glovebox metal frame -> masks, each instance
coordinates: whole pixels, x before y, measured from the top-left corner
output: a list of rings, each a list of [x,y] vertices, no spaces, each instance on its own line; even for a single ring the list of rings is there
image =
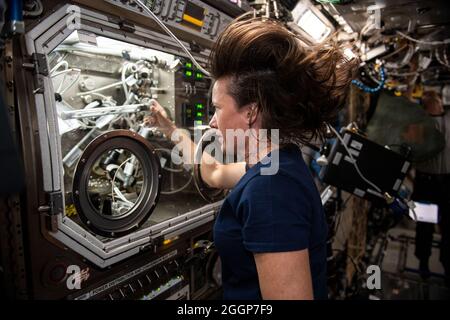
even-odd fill
[[[137,254],[144,248],[152,244],[153,239],[160,238],[169,239],[212,221],[221,205],[222,201],[216,202],[198,209],[181,214],[176,217],[105,243],[100,240],[85,229],[70,219],[64,216],[64,197],[62,197],[60,212],[56,217],[57,231],[53,232],[48,229],[48,234],[75,252],[81,255],[99,267],[104,268]],[[122,30],[116,20],[109,15],[78,6],[80,14],[79,26],[72,24],[73,12],[70,5],[66,4],[58,8],[36,26],[25,34],[26,51],[28,55],[39,54],[47,55],[53,50],[76,29],[121,41],[127,42],[181,56],[185,56],[170,37],[136,25],[133,33]],[[49,76],[39,75],[42,90],[36,90],[34,96],[37,111],[43,175],[43,190],[50,193],[59,192],[64,193],[61,143],[59,133],[53,85]],[[201,54],[194,55],[201,63],[206,61],[210,50],[206,50]]]

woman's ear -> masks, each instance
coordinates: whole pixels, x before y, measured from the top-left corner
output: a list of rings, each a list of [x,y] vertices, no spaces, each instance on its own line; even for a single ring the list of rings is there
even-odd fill
[[[245,107],[246,109],[247,115],[247,121],[250,129],[256,122],[258,117],[258,111],[257,104],[255,103],[251,103]]]

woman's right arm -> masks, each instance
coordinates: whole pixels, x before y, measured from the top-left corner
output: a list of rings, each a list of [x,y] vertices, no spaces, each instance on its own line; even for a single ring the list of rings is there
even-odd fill
[[[216,161],[217,160],[208,161],[208,158],[212,158],[208,153],[204,153],[202,157],[200,168],[200,172],[202,177],[206,184],[213,188],[224,189],[229,189],[233,188],[245,173],[245,162],[241,162],[228,164],[222,164]]]
[[[200,171],[203,181],[211,187],[221,189],[229,189],[233,188],[245,173],[245,162],[226,164],[222,164],[216,160],[206,152],[204,152],[201,159]],[[176,132],[174,143],[182,150],[185,163],[192,164],[194,163],[195,153],[195,144],[187,133],[183,130],[178,129],[168,117],[164,109],[156,100],[152,100],[151,111],[151,116],[144,118],[144,124],[156,126],[169,138],[173,137],[173,134]]]

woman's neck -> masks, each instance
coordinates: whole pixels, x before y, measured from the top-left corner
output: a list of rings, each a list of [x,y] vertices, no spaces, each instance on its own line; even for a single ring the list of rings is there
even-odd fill
[[[259,140],[255,147],[249,146],[245,154],[245,161],[249,167],[251,167],[259,162],[271,152],[278,147],[276,144],[272,143],[269,141],[265,143],[260,143]]]

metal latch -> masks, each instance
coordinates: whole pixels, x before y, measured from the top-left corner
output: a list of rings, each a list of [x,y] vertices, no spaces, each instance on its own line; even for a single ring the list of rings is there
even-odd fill
[[[35,76],[35,80],[34,82],[35,88],[34,93],[44,93],[44,83],[42,77],[46,77],[49,75],[49,71],[46,56],[45,54],[33,53],[31,56],[30,62],[23,63],[23,67],[27,69],[32,69]]]
[[[45,54],[35,53],[33,53],[30,58],[29,58],[22,64],[23,68],[28,69],[32,69],[34,72],[34,74],[38,74],[46,76],[50,75],[49,74],[49,72],[46,58]]]
[[[62,192],[58,191],[56,192],[52,192],[48,193],[49,201],[48,205],[39,206],[38,211],[42,213],[46,213],[50,215],[58,215],[63,213],[63,201]]]
[[[63,196],[62,192],[58,191],[56,192],[52,192],[48,193],[48,205],[39,206],[38,211],[41,213],[46,214],[49,219],[47,228],[56,233],[57,229],[57,216],[64,213],[63,202]]]
[[[35,68],[34,69],[36,74],[42,75],[44,76],[48,76],[49,74],[48,66],[46,56],[45,54],[35,53],[33,53],[32,56],[32,60]]]

